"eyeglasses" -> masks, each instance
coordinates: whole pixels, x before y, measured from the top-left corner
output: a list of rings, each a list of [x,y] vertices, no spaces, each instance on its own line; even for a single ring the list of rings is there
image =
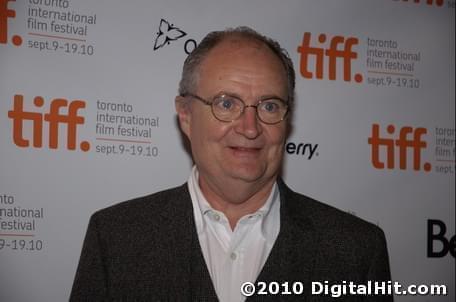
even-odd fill
[[[261,100],[255,105],[246,105],[244,101],[238,97],[227,94],[220,94],[215,96],[212,101],[208,101],[197,95],[193,94],[186,94],[182,97],[186,97],[188,96],[194,98],[211,107],[212,113],[217,120],[224,122],[231,122],[239,118],[244,112],[246,108],[251,107],[256,109],[257,116],[262,123],[273,125],[271,124],[276,124],[284,120],[288,113],[289,109],[288,105],[284,100],[277,98],[269,98]]]

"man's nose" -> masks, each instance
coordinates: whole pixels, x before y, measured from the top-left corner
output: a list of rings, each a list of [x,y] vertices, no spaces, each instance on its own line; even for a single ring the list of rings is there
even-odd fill
[[[260,135],[262,131],[261,123],[257,116],[256,106],[246,106],[242,114],[236,122],[235,131],[241,134],[250,139],[254,139]]]

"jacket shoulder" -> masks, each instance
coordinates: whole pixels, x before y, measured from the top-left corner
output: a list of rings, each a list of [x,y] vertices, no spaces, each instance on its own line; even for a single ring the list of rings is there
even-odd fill
[[[385,236],[382,230],[376,225],[344,211],[301,194],[294,192],[282,182],[281,189],[281,203],[287,216],[293,221],[293,225],[299,225],[296,229],[295,238],[300,238],[296,244],[303,250],[311,248],[314,252],[315,258],[314,262],[315,272],[314,279],[353,280],[360,282],[368,280],[390,280],[388,255]],[[305,244],[299,243],[300,239]]]
[[[316,231],[328,237],[337,237],[342,236],[346,238],[351,238],[355,241],[366,239],[371,241],[375,238],[384,237],[383,231],[376,225],[361,218],[332,206],[291,190],[282,182],[283,197],[287,204],[288,210],[296,219],[306,217]]]
[[[161,217],[176,217],[185,209],[189,206],[191,207],[190,197],[186,184],[172,188],[122,202],[116,204],[103,209],[99,210],[92,215],[91,220],[96,221],[99,227],[103,226],[110,227],[126,225],[129,227],[140,224],[147,223],[152,223],[161,221]]]

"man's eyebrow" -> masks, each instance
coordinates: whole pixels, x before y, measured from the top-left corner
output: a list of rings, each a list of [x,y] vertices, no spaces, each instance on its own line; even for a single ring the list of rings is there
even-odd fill
[[[223,90],[221,91],[220,91],[213,95],[212,98],[219,96],[225,95],[228,96],[234,97],[240,99],[244,100],[243,99],[239,94],[235,92],[231,92]]]
[[[267,95],[263,95],[259,98],[257,99],[260,100],[277,99],[278,99],[285,102],[287,101],[287,98],[284,98],[274,94],[265,94]]]
[[[255,101],[261,101],[271,99],[277,99],[281,100],[285,102],[287,101],[287,98],[284,98],[279,96],[275,94],[264,94],[266,95],[262,95],[258,98],[255,98]],[[235,97],[244,101],[245,103],[245,99],[238,94],[239,93],[225,91],[221,91],[217,93],[212,97],[214,97],[222,95],[225,95]]]

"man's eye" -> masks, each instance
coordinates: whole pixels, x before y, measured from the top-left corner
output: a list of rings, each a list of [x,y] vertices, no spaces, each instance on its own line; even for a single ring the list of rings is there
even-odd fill
[[[261,103],[261,107],[265,112],[272,113],[278,112],[280,108],[279,104],[275,103],[277,102],[270,101],[266,101],[266,102]]]
[[[223,100],[221,104],[224,109],[228,110],[232,108],[233,107],[233,103],[232,100]]]
[[[226,111],[231,111],[236,109],[237,103],[234,99],[226,98],[227,99],[223,98],[225,99],[220,99],[215,101],[215,104],[218,109]]]

